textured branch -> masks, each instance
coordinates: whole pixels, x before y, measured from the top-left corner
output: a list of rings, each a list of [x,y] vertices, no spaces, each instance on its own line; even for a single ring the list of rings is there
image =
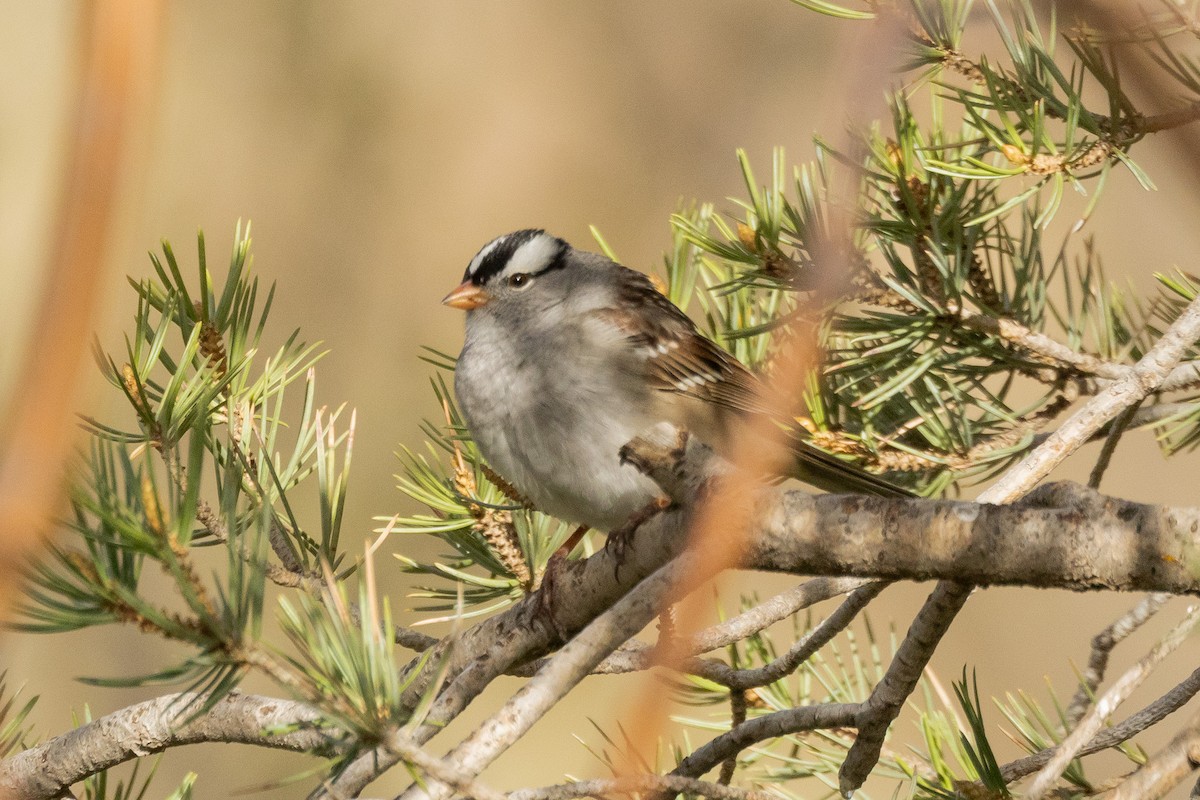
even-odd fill
[[[861,496],[814,496],[785,490],[768,496],[759,505],[744,567],[807,574],[917,580],[944,579],[983,585],[1020,585],[1081,590],[1100,588],[1197,594],[1200,590],[1200,509],[1143,505],[1100,495],[1074,484],[1044,485],[1022,504],[1002,506],[952,501],[891,500]]]
[[[183,722],[204,697],[193,693],[172,694],[129,706],[0,762],[0,796],[14,800],[44,800],[61,796],[73,783],[120,763],[180,745],[208,742],[243,743],[285,750],[333,754],[332,741],[318,730],[306,729],[273,736],[265,731],[316,723],[317,713],[310,707],[296,702],[234,692],[220,700],[210,711],[191,721]]]
[[[1195,408],[1195,404],[1187,402],[1173,402],[1139,407],[1126,427],[1126,431],[1156,425],[1176,415],[1190,411]],[[1100,428],[1088,441],[1097,441],[1106,439],[1113,430],[1114,424],[1110,422]],[[1036,434],[1033,438],[1034,447],[1038,446],[1051,436],[1051,432]]]
[[[798,573],[920,579],[960,577],[973,582],[1200,593],[1196,530],[1200,530],[1200,510],[1143,505],[1108,498],[1072,484],[1042,486],[1024,504],[1001,506],[945,501],[892,500],[854,496],[814,496],[795,490],[766,489],[757,497],[745,567]],[[149,729],[109,735],[103,746],[92,744],[107,717],[0,764],[0,775],[17,797],[46,797],[86,775],[121,761],[178,744],[205,741],[234,741],[300,750],[329,746],[327,740],[313,732],[277,737],[262,736],[267,723],[251,716],[234,725],[224,703],[268,703],[290,722],[312,720],[311,712],[299,704],[233,696],[208,715],[179,730],[170,731],[169,699],[138,708]],[[431,711],[431,723],[413,741],[426,741],[499,674],[553,646],[558,637],[533,617],[534,599],[468,629],[453,642],[438,642],[431,673],[441,658],[449,667],[448,686]],[[596,611],[608,608],[657,561],[665,562],[675,553],[686,527],[687,508],[676,508],[651,520],[640,533],[617,577],[610,556],[603,552],[568,570],[562,585],[573,602],[555,605],[555,618],[569,630],[581,628]],[[1113,745],[1176,709],[1200,687],[1200,672],[1162,701],[1121,726],[1097,735],[1080,754]],[[704,454],[673,457],[676,465],[661,479],[673,494],[703,493]],[[779,598],[777,613],[852,587],[853,578],[815,582]],[[751,615],[726,630],[711,631],[705,645],[755,629],[768,618]],[[1027,774],[1049,759],[1041,754],[1006,767],[1006,777]],[[128,723],[128,709],[110,717]],[[862,718],[839,719],[838,725],[853,725]],[[648,621],[658,608],[644,605]],[[741,738],[756,729],[738,726]],[[730,756],[724,750],[712,765]]]
[[[878,760],[888,728],[897,716],[918,682],[925,667],[940,641],[973,589],[970,585],[941,581],[916,617],[886,673],[856,716],[855,726],[859,728],[859,733],[839,771],[839,783],[843,796],[848,797],[862,785]]]

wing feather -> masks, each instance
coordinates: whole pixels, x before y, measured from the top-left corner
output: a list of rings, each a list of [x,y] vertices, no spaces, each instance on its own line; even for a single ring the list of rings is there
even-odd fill
[[[630,346],[641,350],[639,364],[645,364],[643,379],[656,390],[685,395],[745,415],[771,414],[763,403],[761,381],[736,359],[700,333],[692,321],[640,273],[629,270],[632,277],[622,283],[619,308],[608,308],[595,312],[624,334]],[[895,485],[805,441],[789,437],[789,445],[797,458],[792,477],[830,492],[853,492],[895,497],[912,496],[911,492]]]

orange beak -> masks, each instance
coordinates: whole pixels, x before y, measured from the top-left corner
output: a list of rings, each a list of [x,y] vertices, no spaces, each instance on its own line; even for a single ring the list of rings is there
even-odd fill
[[[471,310],[484,305],[491,300],[491,296],[484,288],[474,285],[469,281],[465,281],[443,298],[442,303],[450,307],[462,310]]]

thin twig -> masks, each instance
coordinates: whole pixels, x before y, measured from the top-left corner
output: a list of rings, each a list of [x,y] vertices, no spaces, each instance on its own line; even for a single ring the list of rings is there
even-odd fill
[[[1109,466],[1121,438],[1127,427],[1134,418],[1141,404],[1140,402],[1127,408],[1110,423],[1108,433],[1089,478],[1087,486],[1098,490],[1104,474]]]
[[[822,703],[779,711],[752,718],[698,748],[685,758],[671,774],[697,777],[758,742],[798,733],[816,730],[854,727],[863,704]]]
[[[747,696],[745,690],[731,690],[729,696],[731,709],[730,730],[746,722],[747,708]],[[717,783],[726,786],[731,784],[738,762],[738,756],[734,753],[722,763]]]
[[[1188,361],[1175,366],[1157,389],[1160,392],[1169,392],[1180,391],[1194,388],[1200,384],[1200,361]]]
[[[1049,792],[1067,767],[1083,747],[1100,729],[1115,710],[1145,679],[1161,662],[1181,644],[1200,620],[1200,607],[1190,607],[1184,620],[1163,638],[1145,657],[1124,673],[1121,677],[1095,704],[1092,709],[1061,744],[1054,755],[1042,769],[1028,788],[1026,795],[1031,800],[1039,800]]]
[[[1104,677],[1110,654],[1114,648],[1151,618],[1172,596],[1166,593],[1152,593],[1094,637],[1086,671],[1080,685],[1069,704],[1065,713],[1066,726],[1071,729],[1077,724],[1090,705],[1096,691]]]
[[[865,607],[888,586],[888,582],[874,582],[861,587],[853,592],[839,607],[817,626],[793,644],[786,653],[759,668],[737,670],[721,662],[704,662],[710,666],[705,667],[687,662],[683,663],[683,670],[691,672],[693,666],[698,667],[697,674],[735,690],[744,690],[766,685],[780,679],[793,672],[813,654],[846,628]]]
[[[1118,745],[1152,727],[1190,701],[1200,690],[1200,669],[1197,669],[1183,681],[1159,698],[1122,722],[1100,732],[1078,752],[1077,756],[1086,756]],[[1058,750],[1060,746],[1055,746],[1003,765],[1000,771],[1006,784],[1033,773],[1046,764]]]
[[[1076,372],[1093,375],[1111,380],[1119,380],[1125,377],[1130,367],[1105,360],[1090,354],[1077,351],[1045,334],[1034,331],[1014,319],[994,316],[964,308],[958,314],[959,321],[967,328],[997,337],[1054,364],[1068,367]]]
[[[1114,382],[1131,376],[1132,366],[1103,359],[1091,354],[1078,351],[1046,334],[1032,330],[1015,319],[995,316],[967,309],[957,310],[957,319],[966,327],[1001,339],[1053,365],[1057,365],[1079,375],[1093,376],[1092,380],[1085,381],[1089,393],[1094,393]],[[1174,366],[1153,393],[1173,392],[1193,388],[1200,383],[1200,361],[1187,361]],[[888,291],[889,299],[899,299],[898,295]]]
[[[736,616],[698,632],[685,642],[697,653],[709,652],[739,642],[796,613],[826,600],[855,591],[869,582],[863,579],[821,577],[807,580],[795,587],[777,595]]]
[[[1022,496],[1055,467],[1081,446],[1103,425],[1129,407],[1136,404],[1160,386],[1187,351],[1200,337],[1200,297],[1191,302],[1157,342],[1126,376],[1113,382],[1070,417],[1039,447],[1001,477],[988,491],[988,501],[997,502],[996,495],[1009,498]]]
[[[271,524],[268,533],[268,542],[284,563],[276,564],[262,560],[244,543],[238,544],[240,558],[246,563],[262,570],[264,577],[281,588],[298,588],[315,595],[319,593],[324,585],[319,572],[307,573],[300,569],[289,542],[284,549],[285,535],[272,514]],[[216,542],[230,546],[230,538],[227,522],[204,498],[198,498],[195,518]],[[157,449],[171,478],[182,492],[187,490],[186,470],[173,447],[164,446],[160,444]],[[258,491],[260,499],[264,493],[247,465],[247,472]],[[244,464],[248,464],[247,455],[235,444],[234,449]]]
[[[1173,402],[1139,407],[1132,419],[1126,427],[1127,431],[1156,425],[1177,415],[1192,411],[1196,408],[1196,404],[1188,402]],[[1114,423],[1110,422],[1099,429],[1088,441],[1096,441],[1106,438],[1112,430]],[[1033,438],[1033,446],[1040,446],[1053,432],[1037,433]]]
[[[866,578],[813,578],[785,592],[779,594],[736,616],[698,632],[678,644],[678,649],[688,656],[694,656],[739,642],[804,609],[821,602],[870,584]],[[614,652],[598,665],[595,672],[599,674],[618,674],[644,670],[654,666],[654,645],[637,642],[631,642]],[[530,666],[539,667],[545,661],[539,661]]]

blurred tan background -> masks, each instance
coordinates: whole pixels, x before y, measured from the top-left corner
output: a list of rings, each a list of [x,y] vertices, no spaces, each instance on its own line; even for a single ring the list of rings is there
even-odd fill
[[[205,229],[212,266],[224,263],[236,220],[253,220],[255,268],[265,280],[280,283],[272,321],[279,336],[298,326],[333,350],[319,368],[322,401],[357,407],[359,430],[344,541],[351,550],[375,525],[371,517],[407,508],[394,488],[395,449],[420,442],[418,420],[436,413],[419,345],[457,352],[462,319],[437,303],[481,244],[512,229],[539,225],[582,245],[594,223],[628,265],[650,270],[669,243],[669,216],[681,199],[711,200],[730,212],[742,189],[733,149],[746,147],[763,181],[769,176],[771,147],[784,145],[793,164],[810,158],[813,133],[839,134],[843,111],[837,90],[853,67],[855,26],[818,17],[783,0],[677,2],[514,0],[507,2],[218,2],[177,3],[169,8],[157,97],[136,132],[107,261],[97,335],[116,349],[136,305],[123,277],[149,274],[146,252],[168,237],[186,264],[194,264],[194,231]],[[71,102],[81,5],[7,1],[0,38],[0,276],[8,292],[0,324],[0,392],[13,392],[47,253]],[[975,667],[984,695],[1023,688],[1041,697],[1043,675],[1067,692],[1092,634],[1137,598],[993,589],[974,597],[934,662],[946,680]],[[27,693],[43,695],[35,717],[38,734],[59,734],[86,702],[96,716],[158,691],[89,690],[71,679],[154,671],[177,650],[124,629],[56,637],[5,635],[0,664]],[[1197,196],[1167,142],[1150,141],[1138,151],[1162,191],[1147,194],[1119,173],[1091,226],[1112,274],[1147,289],[1152,271],[1195,266]],[[641,690],[636,677],[589,680],[484,777],[503,788],[604,774],[573,734],[598,747],[590,719],[609,729],[628,711],[619,702]],[[189,768],[201,772],[197,797],[221,797],[301,771],[307,759],[259,750],[212,745],[167,754],[158,795]],[[1147,434],[1127,436],[1105,490],[1149,502],[1197,503],[1196,458],[1164,462]],[[871,609],[877,631],[903,626],[929,587],[898,587]],[[126,421],[88,364],[87,392],[79,408]],[[1135,705],[1189,673],[1200,649],[1189,643]],[[1155,635],[1149,631],[1116,656],[1114,670],[1129,663]],[[399,773],[376,784],[369,793],[381,797],[406,785]],[[1063,470],[1064,477],[1085,478],[1091,463],[1084,454]],[[510,681],[483,699],[474,720],[517,684]],[[406,583],[393,577],[393,609],[407,609]],[[290,797],[304,793],[294,785],[261,796]],[[1083,207],[1070,197],[1063,217]]]

